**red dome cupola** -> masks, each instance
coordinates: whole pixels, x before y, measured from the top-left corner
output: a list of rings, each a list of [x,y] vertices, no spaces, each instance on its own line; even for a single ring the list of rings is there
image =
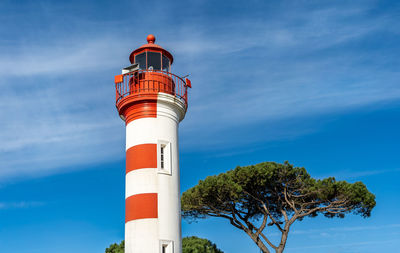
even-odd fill
[[[147,42],[149,43],[143,45],[135,50],[131,53],[129,59],[132,64],[137,63],[140,69],[147,69],[152,68],[155,70],[161,70],[165,71],[170,72],[170,66],[173,62],[173,56],[168,51],[164,49],[160,46],[154,43],[156,39],[154,35],[151,34],[147,36]]]

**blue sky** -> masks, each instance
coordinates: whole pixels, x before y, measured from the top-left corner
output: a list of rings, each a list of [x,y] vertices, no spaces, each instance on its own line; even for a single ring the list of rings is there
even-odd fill
[[[41,252],[102,252],[107,245],[123,239],[124,219],[124,125],[116,112],[113,78],[126,65],[131,51],[144,43],[149,32],[155,34],[159,44],[171,52],[175,59],[172,72],[181,76],[189,74],[193,85],[189,95],[189,110],[180,127],[181,190],[186,190],[208,175],[220,173],[239,165],[247,165],[265,161],[289,161],[297,166],[303,166],[316,178],[332,176],[352,182],[363,181],[376,196],[377,205],[369,219],[353,216],[342,219],[313,218],[295,224],[288,239],[287,252],[343,252],[347,253],[394,252],[400,247],[400,224],[399,211],[400,147],[400,56],[400,4],[396,1],[148,1],[12,1],[2,0],[0,6],[0,144],[0,251],[22,253]],[[227,253],[258,252],[250,239],[223,220],[209,219],[190,224],[183,222],[183,234],[201,236],[211,240]],[[271,231],[272,238],[278,239],[276,231]]]

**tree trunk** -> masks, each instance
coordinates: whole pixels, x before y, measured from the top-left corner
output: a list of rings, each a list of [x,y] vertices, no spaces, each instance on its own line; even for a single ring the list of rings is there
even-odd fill
[[[270,253],[270,252],[266,246],[264,244],[258,236],[255,240],[252,238],[253,240],[257,245],[263,252],[264,253]]]
[[[253,233],[249,231],[245,231],[256,244],[262,251],[264,253],[270,253],[270,252],[266,246],[259,237],[254,234]]]
[[[278,247],[275,249],[276,253],[282,253],[285,247],[288,236],[289,230],[289,226],[285,226],[285,230],[282,232],[281,241]]]
[[[259,238],[258,237],[258,242],[256,242],[257,246],[261,249],[263,253],[270,253],[270,252],[266,246],[265,247],[264,242],[263,244]]]

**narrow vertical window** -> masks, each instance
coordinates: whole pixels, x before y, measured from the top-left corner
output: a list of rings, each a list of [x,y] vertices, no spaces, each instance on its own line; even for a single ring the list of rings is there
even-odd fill
[[[172,172],[171,157],[171,143],[167,141],[159,140],[157,146],[157,163],[158,173],[169,174],[170,176]]]
[[[162,253],[174,253],[174,244],[172,240],[160,240],[160,242],[159,247],[160,245],[159,252]]]
[[[163,145],[160,145],[160,167],[162,170],[165,169],[165,145],[161,144]]]

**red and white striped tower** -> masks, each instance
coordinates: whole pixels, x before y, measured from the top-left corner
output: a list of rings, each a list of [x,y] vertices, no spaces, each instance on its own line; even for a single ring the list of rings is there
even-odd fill
[[[132,65],[123,69],[121,75],[115,76],[116,92],[116,106],[120,116],[126,122],[126,192],[125,215],[125,253],[181,253],[181,230],[180,197],[178,142],[178,130],[179,122],[184,118],[187,108],[187,88],[191,87],[190,81],[172,74],[170,70],[173,58],[169,52],[158,45],[154,44],[156,38],[150,34],[147,38],[148,43],[133,51],[129,58]]]

